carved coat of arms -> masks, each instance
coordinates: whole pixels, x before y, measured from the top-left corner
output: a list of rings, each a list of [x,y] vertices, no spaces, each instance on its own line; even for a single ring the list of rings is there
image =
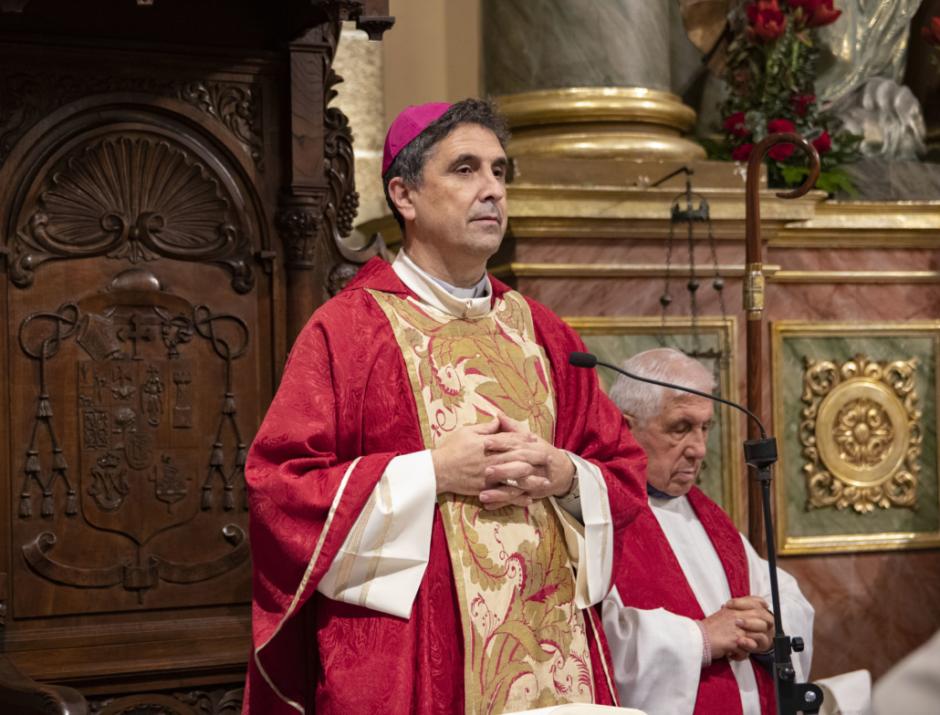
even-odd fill
[[[147,353],[143,355],[120,355],[104,361],[84,360],[78,363],[78,413],[81,440],[80,499],[85,518],[96,527],[125,533],[139,543],[144,543],[156,532],[191,519],[199,511],[199,489],[195,458],[185,446],[193,442],[194,406],[189,393],[195,369],[194,363],[182,359],[166,360]],[[154,502],[159,502],[165,508],[155,509]]]

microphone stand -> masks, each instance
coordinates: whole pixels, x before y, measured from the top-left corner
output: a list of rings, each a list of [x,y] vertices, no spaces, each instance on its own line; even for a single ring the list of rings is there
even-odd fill
[[[773,670],[778,715],[795,715],[800,712],[808,714],[818,713],[823,701],[823,691],[814,683],[795,683],[795,670],[792,664],[792,651],[800,652],[805,648],[802,637],[789,637],[783,630],[777,573],[773,518],[771,510],[770,486],[772,479],[772,466],[777,460],[776,438],[767,435],[761,420],[749,409],[732,401],[688,387],[656,380],[631,373],[613,364],[601,361],[591,353],[572,352],[569,357],[569,363],[577,367],[592,368],[598,365],[608,368],[635,380],[692,394],[733,407],[748,416],[759,427],[760,438],[744,441],[745,464],[755,469],[762,492],[763,518],[765,530],[774,622],[773,657]]]
[[[771,510],[770,486],[772,479],[772,466],[777,460],[776,438],[767,436],[760,424],[761,439],[744,441],[745,464],[755,469],[762,494],[762,503],[774,620],[773,661],[773,671],[778,711],[779,715],[794,715],[799,712],[808,713],[818,713],[823,701],[823,693],[815,683],[797,683],[791,657],[793,651],[802,652],[805,645],[801,637],[790,637],[783,631],[777,573],[773,518]]]

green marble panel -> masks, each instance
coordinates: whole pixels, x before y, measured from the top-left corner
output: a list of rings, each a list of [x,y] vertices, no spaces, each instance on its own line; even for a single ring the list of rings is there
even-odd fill
[[[878,335],[861,329],[856,333],[803,335],[782,333],[779,343],[779,354],[774,356],[778,393],[774,398],[783,402],[777,406],[778,423],[774,425],[782,458],[775,477],[783,483],[785,497],[787,537],[827,537],[837,535],[871,535],[898,532],[937,532],[940,528],[940,510],[938,502],[937,444],[936,435],[937,411],[936,338],[932,333],[922,332],[903,335],[892,334]],[[801,420],[804,358],[841,362],[860,354],[879,362],[919,358],[915,380],[922,416],[923,448],[915,509],[893,506],[888,509],[876,507],[873,512],[861,514],[850,508],[839,510],[834,507],[808,508],[806,480],[801,469],[806,460],[801,454],[799,427]]]
[[[612,328],[610,333],[598,333],[596,329],[580,331],[589,351],[594,353],[601,360],[617,365],[636,353],[659,347],[671,347],[688,352],[694,349],[694,337],[686,331],[661,333],[659,327],[632,328],[629,332],[623,332],[627,328]],[[730,514],[734,515],[732,480],[736,472],[732,466],[738,458],[740,447],[732,454],[728,454],[728,438],[733,418],[726,413],[730,408],[716,409],[715,427],[709,435],[707,456],[699,477],[698,486]],[[730,344],[724,330],[730,326],[703,328],[699,335],[696,352],[719,352],[719,346]],[[729,398],[727,392],[732,384],[729,367],[730,358],[726,358],[724,367],[719,366],[716,358],[705,357],[701,360],[716,376],[716,383],[722,387],[721,396]],[[602,386],[607,392],[617,377],[613,371],[600,367],[598,373]]]

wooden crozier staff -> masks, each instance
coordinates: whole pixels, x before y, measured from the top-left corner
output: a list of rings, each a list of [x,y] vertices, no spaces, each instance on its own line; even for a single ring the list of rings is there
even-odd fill
[[[758,550],[765,548],[769,566],[775,628],[773,670],[779,715],[794,715],[798,712],[817,713],[822,703],[822,693],[819,687],[811,683],[796,683],[791,658],[792,650],[802,651],[803,639],[786,636],[781,622],[775,548],[770,496],[771,468],[777,457],[775,438],[766,436],[761,423],[766,420],[749,420],[748,437],[744,449],[747,464],[755,468],[758,479],[749,481],[748,518],[749,538]],[[803,137],[794,133],[778,133],[769,135],[755,146],[748,161],[746,184],[746,265],[743,303],[747,318],[746,338],[747,356],[747,406],[753,414],[760,416],[764,414],[762,381],[764,318],[764,282],[760,228],[760,205],[759,188],[760,168],[765,156],[773,146],[783,143],[795,144],[809,157],[810,172],[802,185],[794,190],[776,194],[779,198],[794,199],[804,195],[813,188],[820,171],[819,157],[815,148]],[[763,523],[765,543],[760,538]]]

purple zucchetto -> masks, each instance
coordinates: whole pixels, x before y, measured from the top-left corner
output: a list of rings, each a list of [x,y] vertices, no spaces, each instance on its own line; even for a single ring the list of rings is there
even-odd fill
[[[441,117],[452,105],[448,103],[429,103],[425,104],[408,106],[396,117],[389,127],[384,144],[382,167],[382,175],[385,175],[397,155],[413,140],[431,124]]]

